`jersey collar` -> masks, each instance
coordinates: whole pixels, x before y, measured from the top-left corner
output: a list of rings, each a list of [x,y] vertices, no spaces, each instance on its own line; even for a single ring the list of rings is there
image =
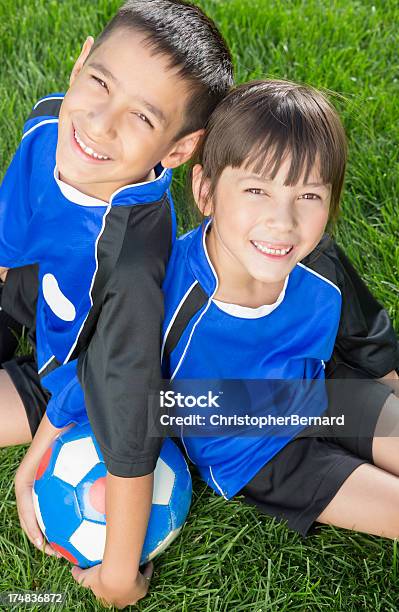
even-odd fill
[[[210,297],[214,295],[218,287],[218,278],[215,270],[211,262],[207,251],[206,242],[206,235],[213,218],[206,218],[200,226],[196,229],[187,254],[188,258],[188,262],[194,276],[198,281],[202,288],[207,294]]]
[[[115,191],[110,198],[109,203],[83,193],[77,189],[60,180],[57,165],[54,170],[54,178],[61,192],[67,200],[76,204],[83,206],[130,206],[144,204],[160,201],[169,188],[172,180],[172,169],[163,168],[159,163],[155,168],[156,178],[151,181],[127,185]]]

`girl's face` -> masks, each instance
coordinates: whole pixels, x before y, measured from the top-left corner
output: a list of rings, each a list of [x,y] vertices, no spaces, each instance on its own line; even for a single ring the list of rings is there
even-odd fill
[[[331,186],[322,183],[317,167],[313,168],[304,184],[302,177],[294,187],[284,185],[291,161],[288,157],[281,166],[274,179],[254,174],[249,170],[243,167],[238,168],[226,167],[220,176],[214,197],[205,205],[204,214],[212,214],[213,218],[208,244],[210,254],[219,276],[222,286],[226,280],[234,287],[244,286],[249,287],[252,281],[273,285],[280,292],[285,279],[295,265],[313,250],[322,237],[328,220],[331,194]],[[197,166],[197,177],[201,168]],[[202,202],[197,200],[200,207]]]

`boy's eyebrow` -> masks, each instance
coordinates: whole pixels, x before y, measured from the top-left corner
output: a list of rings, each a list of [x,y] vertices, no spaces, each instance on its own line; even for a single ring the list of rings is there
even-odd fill
[[[147,109],[159,119],[161,123],[166,124],[167,123],[166,118],[162,110],[152,104],[148,101],[141,97],[137,97],[137,100],[143,104]],[[115,84],[121,86],[120,82],[106,67],[101,64],[97,62],[90,62],[89,66],[101,72],[109,79]]]

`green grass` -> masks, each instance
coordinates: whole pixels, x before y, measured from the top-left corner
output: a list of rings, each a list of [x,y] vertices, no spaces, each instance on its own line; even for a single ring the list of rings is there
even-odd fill
[[[399,176],[398,150],[399,130],[398,82],[399,12],[396,1],[318,0],[200,0],[199,4],[218,22],[234,53],[238,81],[268,76],[292,79],[335,91],[335,102],[342,114],[349,137],[350,157],[341,218],[335,233],[376,296],[385,304],[399,332],[399,219],[398,208]],[[346,611],[353,610],[397,611],[399,597],[397,551],[394,542],[325,526],[305,541],[289,530],[236,501],[225,503],[195,479],[193,508],[182,535],[158,561],[149,596],[138,606],[142,611],[211,612],[322,610]],[[0,0],[0,120],[1,124],[0,175],[4,172],[19,139],[23,121],[38,96],[65,89],[73,62],[87,34],[97,34],[119,4],[113,0]],[[1,450],[0,491],[0,591],[16,589],[62,590],[68,592],[67,610],[101,610],[89,593],[75,585],[66,563],[44,557],[29,545],[19,529],[12,484],[13,475],[24,449]],[[178,172],[173,186],[181,230],[191,227],[195,217],[184,197],[184,170]]]

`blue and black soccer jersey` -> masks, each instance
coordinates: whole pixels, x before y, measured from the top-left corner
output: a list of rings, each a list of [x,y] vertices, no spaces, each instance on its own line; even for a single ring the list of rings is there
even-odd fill
[[[38,369],[44,385],[51,393],[46,415],[56,427],[87,419],[88,414],[110,472],[123,476],[133,476],[151,472],[155,464],[158,441],[145,439],[147,389],[158,384],[160,377],[160,337],[163,312],[162,282],[175,231],[175,218],[170,193],[171,171],[158,166],[155,180],[118,189],[107,202],[88,196],[59,180],[55,161],[59,111],[63,97],[61,93],[39,100],[24,128],[22,140],[1,185],[0,196],[0,265],[10,268],[38,264],[39,284],[36,314],[36,342]]]
[[[163,358],[164,375],[173,379],[234,379],[279,380],[323,379],[325,362],[329,360],[335,348],[343,350],[348,363],[374,376],[382,376],[397,366],[396,339],[386,313],[371,296],[364,285],[358,285],[356,295],[351,278],[358,279],[343,255],[326,236],[309,257],[294,267],[277,302],[272,307],[259,309],[249,317],[242,307],[229,312],[213,299],[217,289],[217,277],[207,254],[205,239],[208,221],[176,242],[164,283],[165,307]],[[205,481],[218,493],[228,498],[234,495],[277,453],[294,437],[294,433],[284,435],[241,436],[185,437],[182,429],[183,442],[189,456],[196,465]],[[362,311],[357,295],[367,297],[366,313]],[[292,406],[294,413],[299,406],[294,402]],[[320,404],[318,415],[326,407]]]

